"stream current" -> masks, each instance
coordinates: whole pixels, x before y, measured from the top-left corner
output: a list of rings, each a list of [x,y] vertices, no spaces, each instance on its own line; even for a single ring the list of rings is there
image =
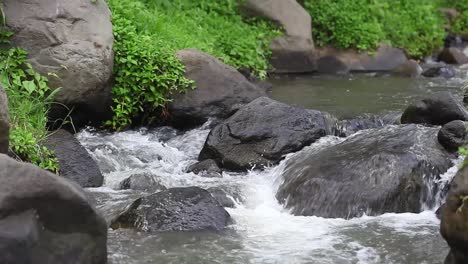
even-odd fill
[[[105,177],[104,187],[88,189],[97,198],[98,208],[105,214],[135,196],[134,191],[117,191],[120,181],[134,174],[149,173],[166,187],[199,186],[204,188],[219,187],[225,190],[236,203],[236,208],[227,208],[234,222],[225,231],[218,233],[209,232],[165,233],[152,234],[123,229],[109,231],[108,247],[110,263],[119,264],[144,263],[188,263],[192,264],[225,263],[282,263],[339,264],[358,263],[362,264],[381,263],[442,263],[449,249],[439,233],[439,221],[435,215],[436,208],[423,207],[424,211],[418,214],[394,214],[390,213],[375,217],[365,216],[348,220],[295,216],[291,214],[278,203],[275,197],[276,191],[282,180],[281,174],[285,166],[285,161],[262,171],[254,170],[244,173],[223,172],[223,178],[207,178],[186,172],[186,168],[195,162],[209,132],[208,124],[198,128],[184,132],[165,127],[154,129],[144,129],[115,133],[102,133],[87,129],[78,134],[79,139],[97,161]],[[367,113],[383,113],[387,111],[402,110],[411,101],[438,90],[449,90],[460,95],[460,85],[466,77],[466,72],[458,72],[456,77],[450,80],[440,79],[404,80],[387,77],[299,77],[285,80],[276,80],[271,95],[274,99],[319,110],[328,111],[340,117],[349,117]],[[287,155],[285,160],[304,151],[314,151],[342,142],[344,138],[328,136],[298,152]],[[453,167],[439,178],[438,184],[447,185],[456,172],[461,159],[453,161]],[[336,101],[334,96],[343,92],[347,93],[346,99]],[[306,96],[294,98],[296,93],[301,93]],[[279,90],[289,88],[290,93]]]

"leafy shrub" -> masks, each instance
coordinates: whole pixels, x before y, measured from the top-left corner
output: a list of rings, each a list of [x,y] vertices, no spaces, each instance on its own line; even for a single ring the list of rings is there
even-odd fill
[[[31,66],[27,61],[27,52],[18,48],[13,48],[9,49],[0,49],[0,82],[3,86],[8,96],[11,126],[10,137],[10,146],[12,151],[16,154],[19,159],[33,163],[47,170],[58,172],[58,162],[53,153],[45,147],[41,146],[41,142],[47,137],[48,133],[46,128],[48,105],[55,93],[51,92],[49,88],[47,78],[34,71]],[[11,33],[3,29],[0,38],[1,43],[6,43]]]
[[[444,21],[433,0],[397,0],[393,1],[379,0],[358,0],[354,1],[342,0],[331,1],[327,0],[305,0],[305,6],[311,14],[313,21],[313,35],[319,45],[334,45],[340,48],[356,48],[360,50],[374,50],[380,42],[386,42],[395,47],[402,48],[412,57],[420,58],[431,53],[436,48],[442,45],[445,35],[443,27]]]
[[[271,54],[269,47],[269,41],[280,33],[273,26],[266,22],[253,20],[246,22],[237,12],[237,0],[218,1],[206,0],[195,1],[187,0],[163,0],[159,1],[145,0],[107,0],[112,12],[115,38],[115,85],[113,89],[114,103],[114,119],[107,123],[115,129],[131,126],[133,120],[143,114],[149,116],[168,101],[171,93],[193,88],[194,84],[184,77],[184,67],[175,57],[175,52],[182,49],[193,48],[206,52],[237,68],[248,68],[261,77],[265,77],[269,66],[268,59]]]
[[[457,18],[452,26],[451,30],[455,33],[460,34],[468,34],[468,1],[466,0],[441,0],[440,4],[438,4],[442,7],[454,8],[458,11],[460,12],[460,16]]]

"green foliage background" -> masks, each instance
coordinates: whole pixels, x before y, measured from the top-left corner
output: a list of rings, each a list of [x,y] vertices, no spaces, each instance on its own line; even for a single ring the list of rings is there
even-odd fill
[[[184,77],[184,67],[175,57],[175,51],[187,48],[194,48],[208,53],[237,68],[249,68],[255,74],[264,79],[269,68],[268,59],[271,54],[269,44],[272,38],[280,34],[271,24],[263,21],[253,20],[246,21],[238,12],[238,0],[226,0],[222,1],[204,0],[197,1],[187,0],[107,0],[112,12],[115,38],[115,85],[113,89],[114,101],[114,119],[106,123],[115,129],[128,127],[137,116],[141,116],[145,109],[145,115],[149,116],[168,101],[171,93],[193,88],[194,84]]]

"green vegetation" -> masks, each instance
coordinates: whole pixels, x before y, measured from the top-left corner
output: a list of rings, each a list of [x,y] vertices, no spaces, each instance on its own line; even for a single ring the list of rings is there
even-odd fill
[[[441,3],[439,4],[441,7],[454,8],[460,13],[460,15],[454,22],[451,29],[454,33],[461,34],[468,34],[468,0],[441,0]]]
[[[306,0],[305,5],[313,19],[313,32],[315,41],[320,45],[334,45],[339,48],[356,48],[360,50],[373,50],[382,42],[388,43],[395,47],[402,48],[412,57],[419,58],[429,54],[435,49],[441,47],[445,36],[443,25],[445,23],[436,0],[397,0],[393,1],[379,0],[358,0],[354,1],[342,0],[331,1],[327,0]]]
[[[54,172],[58,172],[58,162],[53,153],[45,147],[40,144],[48,135],[46,128],[48,106],[51,99],[55,93],[50,91],[47,79],[33,70],[31,66],[27,61],[27,52],[18,48],[11,48],[9,49],[0,49],[0,82],[4,87],[9,99],[9,109],[11,122],[10,141],[11,150],[16,154],[19,159],[33,163],[43,168]],[[3,29],[0,30],[0,42],[4,44],[8,43],[8,39],[13,34]]]
[[[187,48],[194,48],[208,53],[237,68],[250,68],[254,74],[264,78],[269,67],[268,60],[270,54],[269,41],[280,32],[267,22],[254,20],[247,21],[237,13],[237,0],[214,1],[210,0],[193,1],[189,0],[163,0],[159,1],[145,0],[107,0],[112,12],[115,38],[115,85],[113,89],[114,103],[114,119],[106,123],[115,129],[129,126],[136,117],[141,117],[144,108],[146,116],[150,116],[168,101],[171,93],[193,88],[193,83],[184,77],[184,67],[175,57],[175,51]],[[152,120],[143,120],[146,124]]]

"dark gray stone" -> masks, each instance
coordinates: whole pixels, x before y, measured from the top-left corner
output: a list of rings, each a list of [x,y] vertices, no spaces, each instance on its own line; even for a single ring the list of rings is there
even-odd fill
[[[196,174],[202,173],[207,174],[221,175],[222,171],[214,160],[210,159],[208,159],[196,163],[192,165],[188,168],[188,172],[192,172]]]
[[[199,160],[214,159],[220,167],[232,170],[247,170],[253,167],[262,167],[279,162],[285,154],[297,151],[314,142],[321,137],[334,134],[336,126],[336,120],[327,113],[290,106],[262,96],[244,107],[231,117],[212,129],[199,156]]]
[[[401,121],[402,124],[414,123],[419,124],[442,125],[455,120],[468,121],[468,114],[462,103],[449,92],[440,92],[414,103],[407,107],[402,116]]]
[[[467,128],[465,122],[460,120],[456,120],[448,123],[443,126],[440,130],[438,134],[438,140],[442,146],[443,146],[448,150],[454,152],[458,150],[458,148],[466,144],[468,139],[467,132]]]
[[[401,116],[401,112],[392,112],[382,116],[372,115],[364,115],[353,119],[347,120],[342,120],[338,122],[337,129],[337,134],[335,135],[342,137],[346,137],[351,135],[361,130],[383,127],[387,125],[399,124]]]
[[[368,130],[351,137],[339,144],[319,150],[309,149],[298,154],[289,160],[283,173],[284,181],[279,188],[277,195],[278,200],[291,210],[296,215],[342,218],[358,217],[364,214],[371,215],[377,215],[389,212],[399,213],[408,212],[419,213],[422,209],[422,201],[429,205],[433,205],[436,201],[435,194],[438,188],[434,180],[452,166],[452,160],[455,156],[446,151],[437,141],[438,128],[425,127],[412,124],[404,126],[390,126],[379,129]]]
[[[104,178],[97,164],[87,151],[74,136],[74,135],[64,130],[57,130],[46,139],[43,144],[50,149],[54,151],[59,163],[60,171],[60,175],[77,183],[82,187],[98,187],[102,186]]]
[[[111,223],[113,228],[135,228],[138,230],[147,232],[170,231],[199,231],[206,230],[219,231],[224,229],[230,221],[230,216],[227,212],[209,192],[198,187],[189,187],[185,188],[173,188],[138,199],[123,213]]]
[[[441,212],[441,223],[440,227],[442,235],[450,247],[450,251],[445,261],[446,264],[463,264],[468,263],[468,227],[466,223],[468,223],[468,166],[465,166],[459,170],[452,182],[445,203],[442,207]]]
[[[68,107],[63,107],[58,104],[52,105],[52,109],[49,113],[52,120],[64,118],[68,114],[70,109],[74,109],[71,115],[75,126],[81,126],[92,120],[97,121],[108,118],[111,113],[110,108],[112,102],[110,81],[113,69],[113,32],[110,18],[111,14],[105,0],[89,1],[57,0],[4,0],[3,7],[7,26],[15,33],[12,38],[12,44],[28,51],[28,58],[34,69],[48,77],[52,88],[61,88],[55,97],[56,101]],[[47,73],[55,73],[59,78],[54,77]]]
[[[129,189],[148,192],[154,192],[163,191],[167,189],[167,188],[160,183],[156,181],[154,176],[148,173],[143,173],[141,174],[136,174],[129,177],[124,180],[120,183],[120,189],[125,190]]]
[[[65,179],[50,173],[30,164],[20,163],[4,155],[0,155],[0,263],[19,264],[33,264],[37,263],[46,264],[64,263],[79,264],[83,263],[96,264],[102,264],[107,262],[107,226],[105,221],[88,202],[87,198],[79,186]]]
[[[422,74],[423,76],[431,78],[437,77],[450,78],[454,77],[455,75],[455,71],[452,67],[442,66],[438,66],[436,67],[432,67],[425,70]]]
[[[228,196],[227,192],[221,188],[217,187],[210,187],[212,188],[208,188],[208,190],[214,198],[218,201],[221,206],[231,208],[235,208],[235,204],[233,200],[230,198]]]
[[[251,83],[240,73],[235,69],[223,63],[217,59],[203,52],[191,49],[178,51],[177,56],[185,66],[186,70],[186,77],[196,82],[196,89],[187,91],[184,93],[177,93],[172,96],[173,101],[169,103],[170,121],[172,125],[178,128],[188,128],[200,125],[204,123],[210,118],[226,118],[238,109],[238,105],[246,104],[259,97],[265,95],[264,91]]]

